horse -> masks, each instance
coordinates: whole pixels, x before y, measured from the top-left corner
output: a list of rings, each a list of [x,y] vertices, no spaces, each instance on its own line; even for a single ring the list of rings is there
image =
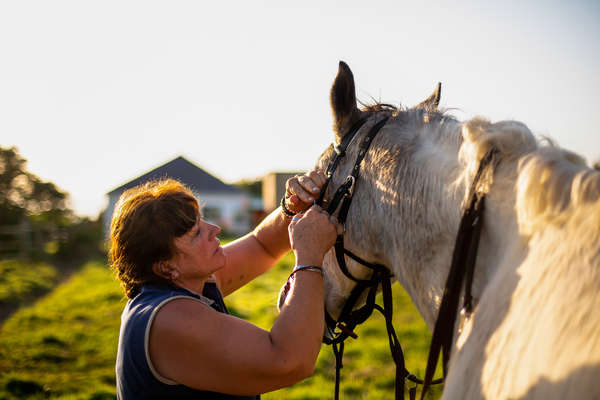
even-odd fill
[[[477,186],[487,197],[472,286],[474,309],[468,317],[456,323],[443,399],[600,399],[600,173],[587,167],[583,158],[546,140],[537,140],[525,124],[515,121],[492,122],[479,116],[462,123],[438,107],[440,88],[416,107],[407,108],[378,103],[358,108],[352,71],[341,61],[330,94],[334,125],[334,144],[340,145],[345,133],[361,118],[367,121],[357,133],[356,143],[383,117],[389,118],[364,157],[345,225],[344,247],[368,262],[385,265],[410,296],[428,327],[432,330],[437,317],[461,214],[480,161],[493,147],[497,153],[498,164],[483,175]],[[323,261],[326,311],[335,319],[356,283],[341,273],[332,249]],[[351,143],[332,176],[323,198],[329,199],[348,175],[359,149]],[[346,256],[347,268],[356,279],[368,279],[372,271]],[[325,169],[335,155],[333,143],[319,156],[316,166]]]

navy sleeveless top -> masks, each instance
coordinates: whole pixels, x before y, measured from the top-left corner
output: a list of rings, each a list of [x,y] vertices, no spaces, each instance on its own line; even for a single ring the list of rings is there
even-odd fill
[[[214,282],[207,282],[204,287],[202,296],[180,287],[159,285],[149,285],[143,286],[138,294],[127,302],[122,314],[116,365],[116,380],[117,396],[118,400],[185,399],[220,399],[260,399],[260,396],[237,396],[193,389],[161,376],[154,368],[149,357],[148,346],[150,327],[155,315],[162,306],[173,299],[184,297],[195,299],[219,312],[228,314],[221,293]]]

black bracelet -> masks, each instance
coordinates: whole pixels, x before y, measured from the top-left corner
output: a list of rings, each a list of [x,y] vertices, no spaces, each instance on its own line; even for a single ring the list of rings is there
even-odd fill
[[[291,217],[295,216],[296,214],[288,209],[285,204],[285,196],[286,195],[282,196],[280,203],[282,210],[286,216]]]

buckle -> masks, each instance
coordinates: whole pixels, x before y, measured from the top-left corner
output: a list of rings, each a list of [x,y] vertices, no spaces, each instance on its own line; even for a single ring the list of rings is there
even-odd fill
[[[355,333],[348,327],[342,322],[340,322],[337,324],[337,328],[341,330],[340,331],[348,336],[354,338],[352,339],[357,339],[358,337],[359,336]]]
[[[350,185],[345,194],[343,195],[346,197],[352,197],[353,195],[355,184],[356,181],[354,177],[355,176],[349,175],[346,179],[344,183],[344,185],[348,184],[349,183]]]

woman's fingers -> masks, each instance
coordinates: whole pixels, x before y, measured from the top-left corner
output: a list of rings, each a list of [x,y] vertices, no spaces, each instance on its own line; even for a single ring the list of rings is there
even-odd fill
[[[305,203],[310,203],[314,201],[312,190],[306,188],[307,181],[305,180],[309,178],[301,179],[305,176],[297,176],[287,181],[286,193],[290,194],[290,197],[297,196],[299,200]],[[313,185],[309,185],[312,189]],[[304,181],[304,184],[301,182]]]
[[[344,232],[344,226],[338,222],[338,220],[335,216],[331,215],[329,218],[330,222],[335,226],[337,234],[341,236]]]
[[[316,168],[303,175],[297,175],[286,182],[286,203],[294,207],[290,208],[293,211],[300,211],[305,209],[318,198],[321,190],[326,181],[326,177],[324,173],[320,168]]]
[[[316,168],[316,169],[309,171],[307,175],[311,180],[317,187],[318,189],[322,188],[326,181],[326,177],[324,173],[320,168]]]
[[[320,187],[312,178],[307,175],[303,175],[299,176],[298,181],[303,188],[305,190],[312,193],[313,194],[318,194],[320,191]]]
[[[295,251],[300,251],[306,256],[313,257],[321,263],[324,254],[334,245],[337,234],[337,227],[330,218],[329,214],[315,205],[310,208],[298,219],[296,217],[290,222],[289,227],[290,244]]]

